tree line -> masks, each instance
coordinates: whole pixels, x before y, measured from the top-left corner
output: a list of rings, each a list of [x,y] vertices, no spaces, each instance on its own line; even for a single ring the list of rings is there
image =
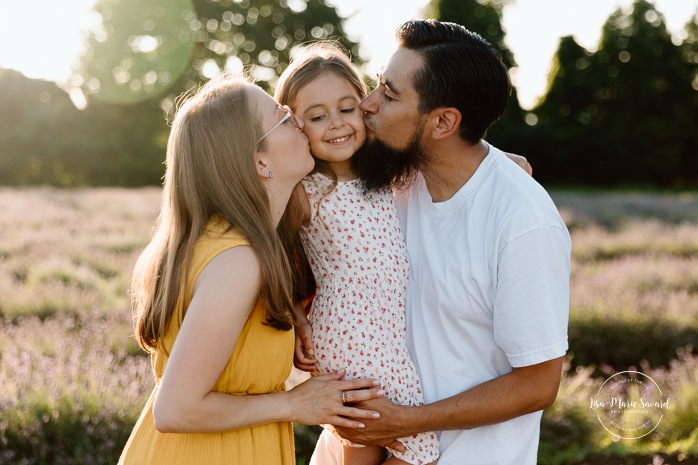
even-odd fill
[[[95,10],[102,16],[102,26],[88,33],[86,50],[72,80],[73,91],[79,91],[78,109],[68,93],[51,82],[29,79],[14,70],[0,69],[0,185],[47,184],[61,186],[141,186],[161,183],[169,121],[176,106],[178,95],[193,88],[222,70],[247,70],[262,86],[271,91],[294,46],[318,39],[337,39],[361,66],[358,45],[348,39],[336,9],[321,0],[97,0]],[[547,92],[531,111],[521,109],[514,89],[506,114],[489,132],[488,140],[506,150],[526,155],[533,165],[536,178],[546,185],[622,187],[634,186],[679,189],[698,188],[698,13],[686,24],[680,41],[670,37],[663,15],[648,0],[637,0],[628,11],[618,9],[605,21],[597,51],[585,50],[571,37],[562,38],[552,63]],[[494,44],[508,68],[516,66],[515,57],[506,45],[501,19],[505,0],[431,0],[424,16],[461,23]]]

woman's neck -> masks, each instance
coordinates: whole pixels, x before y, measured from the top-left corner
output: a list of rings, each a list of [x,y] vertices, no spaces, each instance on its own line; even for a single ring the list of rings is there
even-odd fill
[[[285,211],[291,196],[293,190],[293,186],[289,189],[267,189],[267,194],[269,199],[272,224],[275,229],[277,227]]]

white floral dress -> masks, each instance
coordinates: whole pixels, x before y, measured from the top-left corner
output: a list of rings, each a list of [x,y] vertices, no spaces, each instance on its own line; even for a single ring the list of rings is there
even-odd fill
[[[317,284],[317,292],[310,311],[312,341],[319,372],[323,374],[346,369],[348,378],[367,377],[378,379],[390,399],[398,404],[414,406],[424,403],[419,379],[406,347],[405,299],[409,267],[403,238],[400,229],[394,198],[389,189],[364,193],[360,180],[338,182],[332,190],[334,181],[319,173],[314,173],[302,181],[310,202],[311,214],[310,224],[301,229],[301,239]],[[407,449],[406,453],[392,453],[411,464],[426,464],[438,459],[438,442],[435,434],[431,432],[400,439]]]

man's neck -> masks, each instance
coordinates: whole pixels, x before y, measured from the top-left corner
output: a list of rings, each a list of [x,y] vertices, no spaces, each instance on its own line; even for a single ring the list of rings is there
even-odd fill
[[[475,144],[470,144],[461,140],[455,141],[450,140],[435,146],[427,154],[429,160],[427,165],[422,171],[427,187],[434,203],[443,202],[453,197],[470,179],[489,152],[489,145],[482,141]]]

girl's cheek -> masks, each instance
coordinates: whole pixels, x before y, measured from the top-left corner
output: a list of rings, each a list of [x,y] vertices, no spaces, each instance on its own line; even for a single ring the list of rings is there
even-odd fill
[[[366,129],[364,125],[362,124],[360,130],[359,128],[356,132],[356,136],[357,140],[360,144],[363,144],[366,140]]]

